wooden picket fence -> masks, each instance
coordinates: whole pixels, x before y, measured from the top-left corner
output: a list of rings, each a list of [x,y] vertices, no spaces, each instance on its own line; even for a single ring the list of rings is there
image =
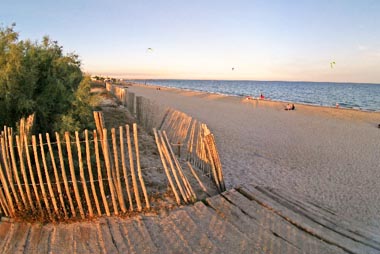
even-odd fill
[[[204,173],[212,179],[220,192],[226,191],[223,173],[219,155],[214,136],[206,124],[202,123],[180,111],[158,105],[143,97],[137,96],[133,93],[129,92],[128,89],[122,86],[107,83],[106,86],[108,91],[114,94],[122,104],[126,106],[131,113],[135,116],[139,125],[144,127],[148,132],[153,129],[165,131],[172,146],[178,156],[185,158],[194,166],[202,169]]]
[[[166,114],[159,129],[164,130],[167,134],[172,146],[176,147],[178,156],[183,157],[193,165],[201,169],[206,175],[212,179],[220,192],[226,191],[222,167],[216,145],[214,136],[209,129],[206,124],[202,123],[182,112],[172,109],[168,109]]]
[[[129,125],[120,126],[118,130],[111,129],[111,136],[107,129],[90,132],[86,130],[81,134],[76,131],[74,137],[67,132],[63,135],[56,133],[53,141],[49,135],[25,136],[14,135],[12,129],[5,127],[1,134],[0,142],[1,146],[0,157],[0,213],[10,217],[25,217],[30,216],[50,221],[74,218],[86,218],[104,214],[108,216],[135,211],[140,211],[151,208],[140,166],[137,127],[134,123],[131,131]]]

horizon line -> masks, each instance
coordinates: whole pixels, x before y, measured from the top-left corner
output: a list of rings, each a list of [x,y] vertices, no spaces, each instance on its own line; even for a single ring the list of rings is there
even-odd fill
[[[245,81],[266,82],[286,82],[290,83],[292,82],[303,83],[328,83],[349,84],[363,84],[376,85],[380,85],[380,83],[364,82],[359,82],[339,81],[315,81],[295,80],[269,80],[239,79],[197,79],[177,78],[146,78],[148,79],[140,78],[122,78],[120,79],[127,80],[139,80],[143,81],[152,80],[173,80],[194,81]]]

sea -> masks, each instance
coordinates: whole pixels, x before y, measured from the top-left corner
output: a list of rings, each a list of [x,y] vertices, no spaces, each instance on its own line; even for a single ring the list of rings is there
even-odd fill
[[[355,109],[365,111],[375,111],[380,112],[380,84],[356,83],[313,82],[268,81],[243,81],[221,80],[176,80],[172,79],[168,80],[161,79],[157,80],[152,79],[150,80],[134,80],[132,81],[148,85],[153,85],[197,91],[233,96],[244,96],[259,97],[261,93],[269,100],[322,106],[335,107],[338,103],[341,108]]]

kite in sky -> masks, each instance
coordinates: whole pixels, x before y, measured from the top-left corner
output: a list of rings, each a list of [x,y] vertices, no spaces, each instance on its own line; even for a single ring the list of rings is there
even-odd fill
[[[147,50],[145,51],[149,52],[153,52],[153,49],[151,48],[147,48]]]

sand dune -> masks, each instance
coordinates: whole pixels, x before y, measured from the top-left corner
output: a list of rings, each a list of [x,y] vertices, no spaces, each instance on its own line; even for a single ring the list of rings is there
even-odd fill
[[[255,183],[286,190],[310,199],[333,209],[340,215],[374,227],[380,233],[380,129],[376,128],[380,121],[380,113],[363,112],[352,110],[296,105],[296,111],[284,111],[285,103],[266,101],[249,100],[239,97],[232,97],[164,88],[157,90],[151,87],[135,85],[127,88],[132,92],[150,99],[158,103],[176,108],[208,124],[215,134],[221,157],[227,186],[231,187],[251,183]]]

